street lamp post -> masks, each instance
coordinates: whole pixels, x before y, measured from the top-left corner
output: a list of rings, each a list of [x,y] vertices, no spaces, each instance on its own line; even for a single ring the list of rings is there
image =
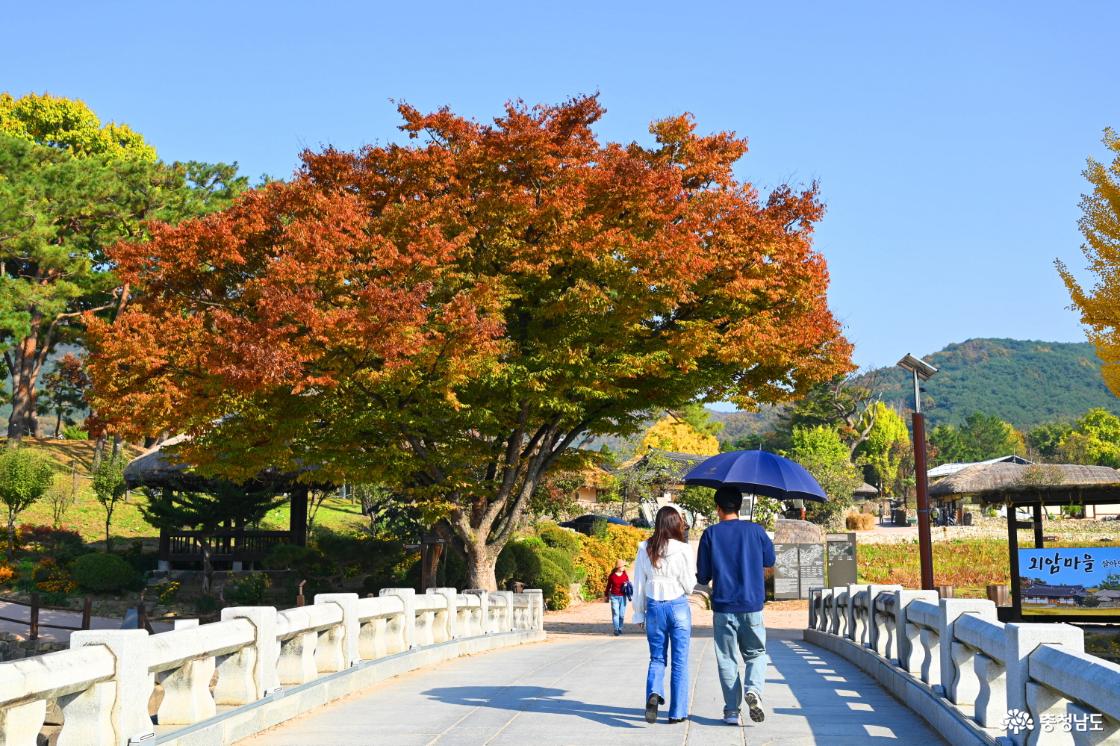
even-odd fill
[[[928,477],[926,459],[926,443],[924,427],[924,418],[921,412],[920,395],[920,382],[927,380],[937,372],[937,368],[908,353],[898,362],[898,366],[912,373],[914,389],[913,442],[915,468],[921,583],[923,590],[934,590],[934,584],[928,491]]]

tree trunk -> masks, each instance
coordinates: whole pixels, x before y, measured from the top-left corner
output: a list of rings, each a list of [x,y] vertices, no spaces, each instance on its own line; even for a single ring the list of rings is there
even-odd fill
[[[23,339],[12,351],[9,358],[12,381],[12,409],[8,425],[8,437],[10,441],[15,442],[26,436],[37,434],[37,424],[35,408],[35,388],[40,370],[39,362],[40,350],[38,338],[33,334]]]
[[[438,570],[440,561],[445,548],[443,544],[433,542],[434,535],[425,535],[426,542],[421,545],[421,585],[422,589],[438,587]]]
[[[15,534],[15,514],[9,511],[7,526],[8,536],[8,547],[7,556],[9,563],[13,561],[16,541]]]
[[[110,531],[111,527],[111,520],[112,510],[107,511],[105,524],[106,546],[106,553],[111,552],[111,535]]]
[[[464,542],[466,554],[468,575],[468,584],[470,588],[494,591],[498,590],[495,571],[497,558],[500,548],[490,546],[482,539]]]
[[[100,465],[103,457],[106,440],[106,436],[103,432],[97,436],[94,447],[91,467],[91,471],[96,471]]]
[[[57,413],[56,425],[54,435],[56,439],[60,436],[62,420],[63,419],[62,410],[58,408]]]

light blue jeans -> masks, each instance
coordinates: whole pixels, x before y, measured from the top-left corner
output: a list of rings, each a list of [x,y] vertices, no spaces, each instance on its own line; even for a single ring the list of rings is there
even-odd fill
[[[671,652],[670,696],[668,718],[683,719],[688,715],[688,661],[692,621],[687,597],[683,595],[676,599],[665,601],[647,600],[645,620],[647,639],[650,651],[650,660],[647,677],[646,696],[655,693],[664,700],[665,669]]]
[[[768,659],[766,652],[766,634],[762,611],[737,613],[715,612],[713,616],[713,630],[717,667],[725,703],[724,716],[736,715],[739,711],[744,697],[743,681],[745,679],[747,690],[756,692],[761,699]],[[739,654],[745,663],[745,677],[741,680],[739,670]]]
[[[610,601],[612,616],[613,629],[616,633],[622,631],[627,603],[627,597],[619,595],[610,595]]]

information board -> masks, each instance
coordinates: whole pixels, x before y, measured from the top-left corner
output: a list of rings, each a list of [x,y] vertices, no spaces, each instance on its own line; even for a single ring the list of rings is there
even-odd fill
[[[829,533],[826,538],[827,546],[828,584],[831,588],[857,583],[856,533]]]
[[[1120,547],[1065,547],[1067,548],[1020,549],[1018,553],[1019,567],[1019,588],[1022,616],[1047,616],[1120,617]]]
[[[774,591],[774,599],[780,600],[796,599],[800,597],[800,572],[798,544],[775,544]]]
[[[813,587],[825,587],[825,550],[823,545],[817,544],[799,544],[800,581],[799,598],[808,598],[808,590]]]

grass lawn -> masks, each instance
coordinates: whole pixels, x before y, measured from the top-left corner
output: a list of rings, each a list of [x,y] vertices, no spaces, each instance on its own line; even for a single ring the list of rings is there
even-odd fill
[[[79,476],[79,489],[77,499],[67,512],[63,521],[63,527],[79,532],[86,542],[102,542],[105,537],[105,515],[103,507],[98,503],[90,486],[89,472],[92,462],[94,441],[24,439],[25,445],[42,450],[59,463],[61,473],[69,475],[75,467]],[[113,539],[131,540],[137,538],[156,539],[159,531],[143,518],[139,508],[147,499],[142,491],[133,491],[127,497],[127,502],[119,502],[114,511],[111,528]],[[327,498],[315,516],[313,526],[320,526],[338,532],[347,532],[368,525],[368,520],[362,515],[358,504],[336,498]],[[52,521],[50,505],[43,499],[19,515],[16,524],[33,524],[50,525]],[[290,506],[286,503],[267,513],[262,522],[262,529],[283,530],[289,526]],[[142,449],[126,446],[126,456],[131,459],[140,454]]]

